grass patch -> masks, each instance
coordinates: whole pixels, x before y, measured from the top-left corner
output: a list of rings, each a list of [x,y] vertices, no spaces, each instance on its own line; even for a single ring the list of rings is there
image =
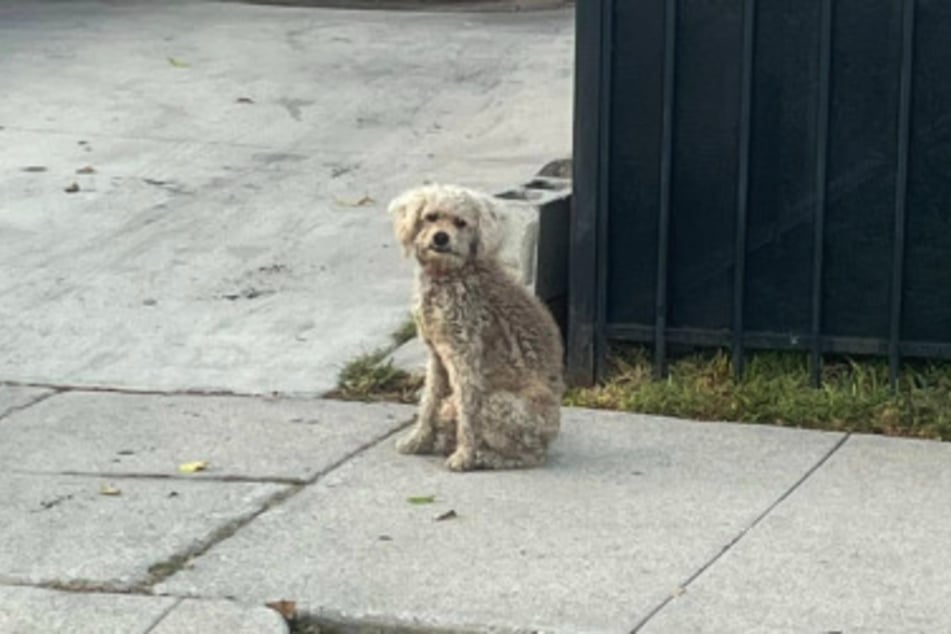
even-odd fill
[[[596,387],[570,390],[565,399],[565,405],[620,410],[705,420],[726,420],[820,429],[951,440],[951,362],[904,363],[897,392],[890,390],[887,362],[881,360],[827,359],[823,371],[823,386],[817,390],[810,385],[807,356],[799,353],[767,352],[755,354],[748,361],[744,378],[735,381],[729,355],[721,351],[689,354],[671,361],[668,378],[654,382],[649,352],[643,347],[632,346],[614,349],[609,361],[610,372],[606,382]]]
[[[324,396],[344,400],[369,401],[386,401],[406,403],[415,403],[417,392],[422,385],[423,377],[410,374],[394,366],[389,356],[391,349],[384,348],[361,356],[347,364],[339,374],[337,388]]]
[[[417,330],[416,323],[413,317],[410,316],[390,335],[396,347],[398,347],[409,341],[417,336]]]
[[[339,374],[337,387],[323,396],[330,398],[359,401],[385,401],[407,403],[415,403],[418,390],[422,387],[423,377],[414,375],[394,366],[390,354],[396,349],[417,336],[415,320],[410,316],[389,335],[393,344],[362,355],[347,364]]]

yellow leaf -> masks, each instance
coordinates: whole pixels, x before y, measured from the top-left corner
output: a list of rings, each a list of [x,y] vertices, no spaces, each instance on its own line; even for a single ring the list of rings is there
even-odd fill
[[[168,61],[171,66],[178,68],[187,68],[190,66],[188,63],[173,57],[168,57]]]
[[[179,465],[178,470],[182,473],[193,473],[205,470],[208,466],[208,461],[193,461],[191,462],[187,462]]]
[[[109,484],[103,484],[100,488],[100,494],[106,496],[117,496],[121,495],[121,490]]]

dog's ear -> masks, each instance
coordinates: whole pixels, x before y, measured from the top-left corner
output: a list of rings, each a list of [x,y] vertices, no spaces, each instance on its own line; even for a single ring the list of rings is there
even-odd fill
[[[482,257],[491,258],[496,256],[501,248],[505,237],[504,227],[503,212],[495,199],[483,194],[480,199],[478,222],[478,254]]]
[[[402,247],[405,256],[411,255],[413,241],[419,231],[420,215],[425,205],[427,198],[424,188],[416,188],[407,191],[392,200],[388,207],[388,211],[393,219],[395,234]]]

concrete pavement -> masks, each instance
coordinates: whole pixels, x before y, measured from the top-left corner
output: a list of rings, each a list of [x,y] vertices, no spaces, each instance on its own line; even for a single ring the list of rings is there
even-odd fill
[[[951,628],[946,598],[951,589],[951,557],[945,547],[951,515],[951,444],[722,423],[698,423],[646,416],[570,409],[548,465],[542,470],[458,475],[446,472],[438,459],[397,455],[391,444],[414,411],[409,406],[357,404],[311,399],[0,390],[0,398],[21,404],[0,418],[0,496],[5,502],[0,534],[0,632],[282,631],[287,626],[264,604],[292,600],[302,618],[332,631],[761,632],[937,632]],[[207,460],[207,470],[186,475],[179,464]]]
[[[550,159],[570,154],[573,39],[572,9],[523,13],[431,13],[352,11],[207,2],[38,2],[10,0],[0,3],[0,296],[0,379],[45,383],[170,390],[197,389],[258,393],[320,394],[333,387],[338,370],[351,358],[383,344],[408,313],[412,270],[399,256],[383,206],[399,190],[432,178],[498,191],[524,181]]]

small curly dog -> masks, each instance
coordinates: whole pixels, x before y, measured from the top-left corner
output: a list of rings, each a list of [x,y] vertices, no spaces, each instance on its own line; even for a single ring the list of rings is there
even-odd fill
[[[562,373],[563,350],[558,327],[545,306],[502,267],[497,257],[503,239],[502,222],[494,200],[487,195],[457,186],[427,185],[407,191],[392,201],[389,207],[397,237],[407,256],[415,256],[418,266],[414,315],[420,335],[429,349],[429,361],[417,421],[411,432],[396,444],[399,452],[412,454],[439,453],[449,456],[445,465],[452,471],[533,467],[544,463],[547,448],[560,428],[560,401],[564,389]]]

